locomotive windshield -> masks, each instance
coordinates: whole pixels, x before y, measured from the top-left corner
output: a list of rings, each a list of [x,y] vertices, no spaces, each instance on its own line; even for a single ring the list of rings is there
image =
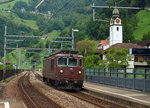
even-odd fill
[[[65,66],[67,66],[67,58],[59,58],[58,61],[58,65]]]
[[[63,58],[58,58],[58,65],[63,66],[77,66],[77,59],[73,58],[65,58],[61,57]]]
[[[69,58],[69,61],[68,66],[77,66],[77,59],[71,58]]]
[[[82,66],[82,59],[80,59],[79,62],[79,66]]]

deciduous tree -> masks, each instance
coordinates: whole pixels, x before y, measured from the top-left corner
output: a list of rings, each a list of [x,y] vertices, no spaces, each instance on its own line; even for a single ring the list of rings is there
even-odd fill
[[[95,41],[89,40],[81,40],[83,41],[79,41],[77,44],[77,50],[82,53],[82,54],[86,56],[86,55],[90,55],[95,53],[96,51],[96,46]]]

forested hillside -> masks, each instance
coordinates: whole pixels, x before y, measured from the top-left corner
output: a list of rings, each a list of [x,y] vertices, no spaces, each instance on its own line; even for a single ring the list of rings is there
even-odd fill
[[[80,0],[75,1],[73,0],[54,0],[56,1],[49,0],[45,0],[45,1],[42,5],[37,8],[39,9],[35,9],[35,6],[41,1],[39,0],[14,0],[14,1],[0,5],[1,16],[0,17],[0,28],[1,26],[0,33],[1,37],[0,35],[1,44],[0,46],[3,46],[3,44],[4,25],[8,25],[8,34],[37,35],[59,35],[66,36],[70,35],[70,29],[73,27],[79,27],[78,29],[82,28],[81,27],[86,25],[85,23],[89,20],[92,13],[90,6],[91,3],[92,5],[92,1]],[[101,4],[105,3],[105,0],[94,0],[96,3]],[[52,15],[46,19],[44,15],[40,15],[42,14],[41,13],[46,14],[48,14],[48,12]],[[1,49],[1,57],[3,54],[3,49]],[[41,14],[37,14],[34,12],[36,12]],[[84,35],[83,38],[81,39],[84,39]],[[82,31],[81,34],[83,34]]]
[[[3,57],[3,42],[4,26],[7,25],[8,29],[8,34],[34,35],[38,35],[40,36],[44,35],[51,36],[70,36],[72,27],[81,31],[75,34],[75,42],[86,39],[96,40],[97,41],[107,39],[109,38],[109,23],[105,22],[97,21],[92,21],[92,8],[90,7],[94,2],[96,6],[97,5],[122,6],[145,7],[150,7],[150,0],[47,0],[43,3],[37,8],[35,8],[41,0],[12,0],[12,2],[5,3],[0,5],[0,34],[0,56]],[[150,20],[149,22],[150,15],[150,11],[142,10],[144,11],[137,10],[119,9],[120,13],[120,16],[122,20],[123,27],[124,33],[123,31],[124,42],[136,42],[136,40],[147,39],[148,32],[150,31]],[[43,41],[34,39],[32,40],[26,40],[17,44],[22,47],[26,46],[27,47],[29,46],[48,47],[49,40]],[[112,15],[112,9],[96,9],[96,18],[105,20],[109,21]],[[16,47],[15,43],[13,46]],[[56,47],[58,45],[53,45]]]

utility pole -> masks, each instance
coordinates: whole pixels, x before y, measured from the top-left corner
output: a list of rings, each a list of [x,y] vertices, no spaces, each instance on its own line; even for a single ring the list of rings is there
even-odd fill
[[[53,52],[50,50],[51,46],[50,48],[50,42],[48,47],[49,47],[49,55]]]
[[[93,7],[93,21],[95,21],[95,7]],[[93,6],[95,6],[95,3],[93,3]]]
[[[63,46],[61,41],[61,49],[63,49]]]
[[[7,26],[5,26],[4,41],[4,53],[3,66],[3,80],[5,80],[6,67],[6,49],[7,45],[6,47],[7,37],[6,39],[7,31]]]
[[[74,50],[74,38],[75,40],[74,36],[74,32],[79,32],[79,30],[75,29],[72,28],[72,50]]]

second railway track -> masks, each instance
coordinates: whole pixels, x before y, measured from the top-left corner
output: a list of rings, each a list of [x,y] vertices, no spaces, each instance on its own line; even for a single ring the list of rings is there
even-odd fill
[[[20,78],[18,82],[20,90],[21,91],[24,102],[27,107],[28,108],[61,108],[61,106],[60,106],[53,101],[51,100],[43,94],[37,90],[37,89],[33,87],[29,80],[29,73],[26,74],[22,77]]]
[[[110,102],[103,99],[98,98],[94,96],[81,92],[77,92],[73,93],[69,93],[69,94],[82,100],[92,104],[98,107],[103,108],[125,108],[127,107],[121,106],[121,105]]]

